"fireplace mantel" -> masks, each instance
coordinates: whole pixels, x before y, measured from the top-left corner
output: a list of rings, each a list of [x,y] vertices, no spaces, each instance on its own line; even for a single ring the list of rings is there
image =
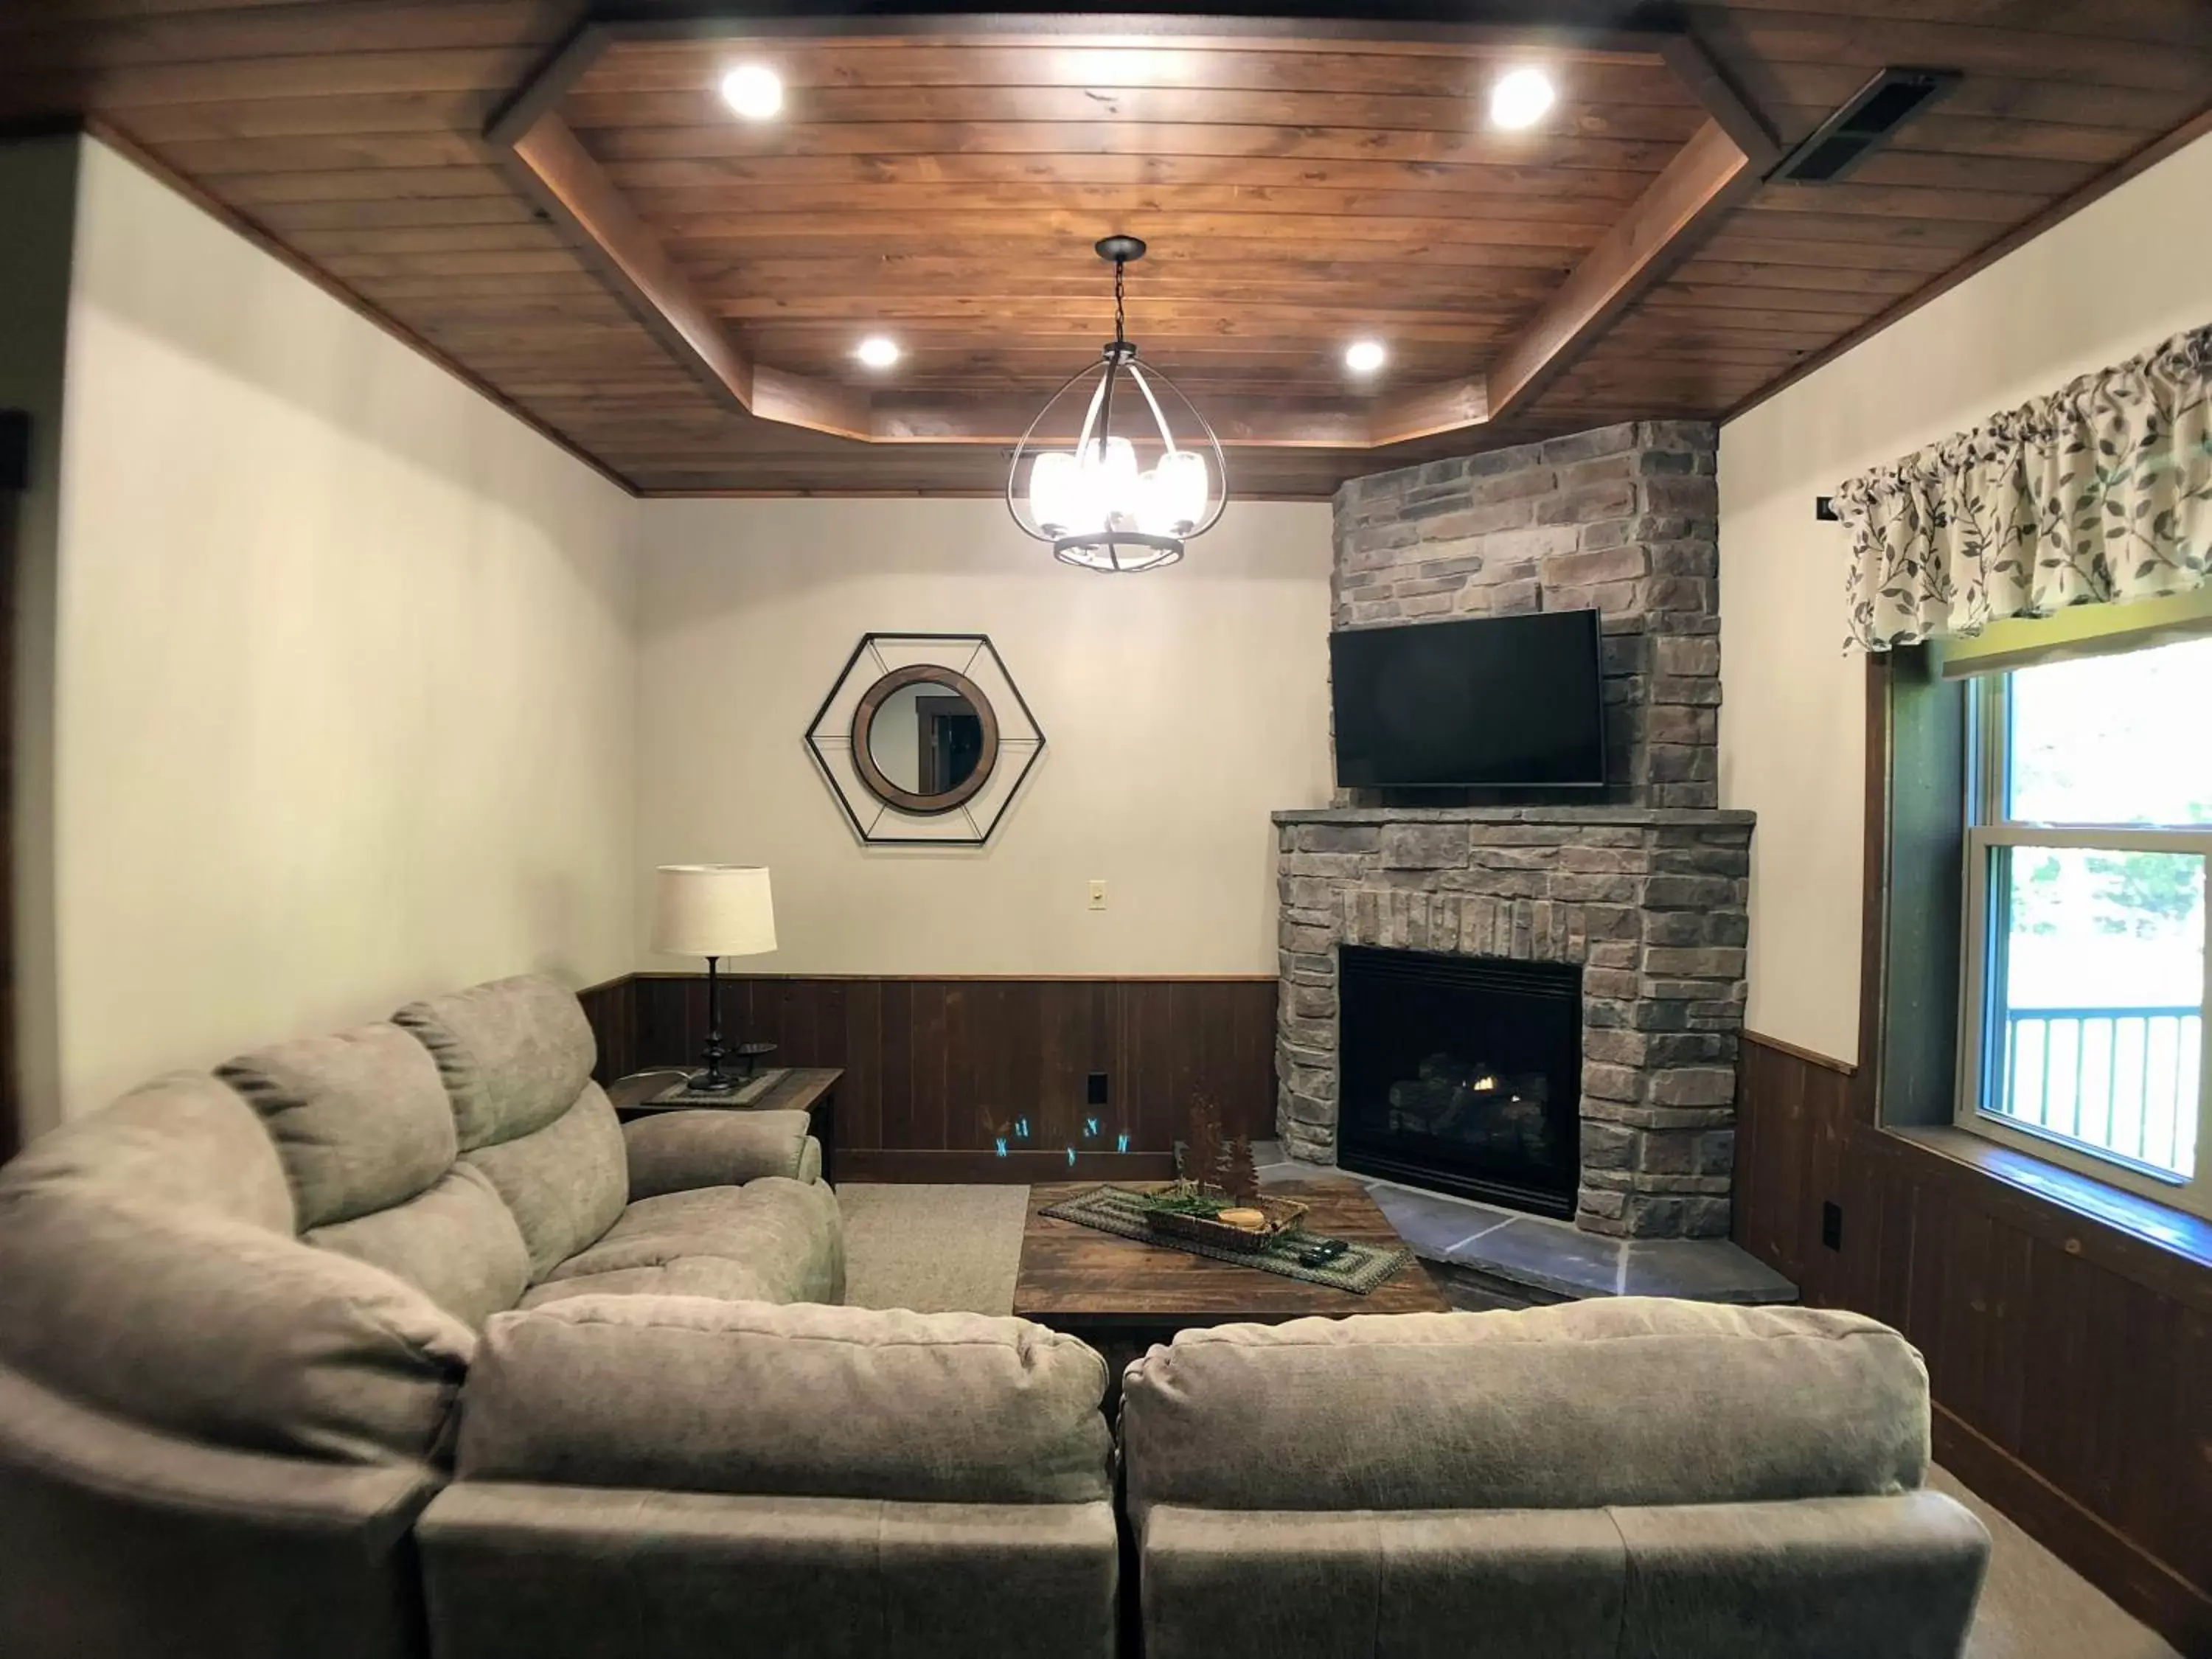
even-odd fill
[[[1735,1064],[1742,1017],[1751,813],[1711,809],[1593,805],[1425,808],[1328,808],[1277,811],[1279,897],[1279,1132],[1293,1158],[1333,1163],[1339,1114],[1338,946],[1353,945],[1571,964],[1583,969],[1582,1164],[1574,1219],[1585,1231],[1639,1237],[1718,1237],[1727,1232],[1733,1146]]]
[[[1507,805],[1424,808],[1384,807],[1332,807],[1276,811],[1270,816],[1276,826],[1427,823],[1514,824],[1616,826],[1661,826],[1675,829],[1740,829],[1747,833],[1756,823],[1753,812],[1735,810],[1653,807],[1594,804],[1587,805]]]

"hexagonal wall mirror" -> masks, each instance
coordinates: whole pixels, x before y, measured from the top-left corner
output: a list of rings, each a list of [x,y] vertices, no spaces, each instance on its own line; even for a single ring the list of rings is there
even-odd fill
[[[870,845],[979,846],[988,842],[1045,746],[1045,738],[989,638],[981,634],[871,633],[862,637],[807,730],[806,744],[858,837]]]

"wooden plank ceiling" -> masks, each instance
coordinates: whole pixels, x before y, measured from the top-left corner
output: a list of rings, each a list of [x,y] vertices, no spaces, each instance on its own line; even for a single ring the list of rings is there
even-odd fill
[[[1705,123],[1709,109],[1655,50],[1540,33],[1507,38],[1127,35],[1101,17],[1075,34],[786,34],[769,40],[626,39],[610,43],[550,105],[747,363],[866,395],[1026,405],[1092,354],[1110,325],[1109,276],[1089,247],[1109,231],[1145,236],[1155,252],[1129,274],[1131,334],[1209,408],[1331,411],[1493,371]],[[745,413],[642,320],[599,253],[544,214],[485,128],[584,20],[580,7],[544,0],[16,0],[0,13],[0,121],[21,128],[87,118],[626,483],[647,492],[991,490],[1003,477],[999,445],[861,443]],[[1698,245],[1501,419],[1389,447],[1251,447],[1232,456],[1240,494],[1325,496],[1346,477],[1622,419],[1719,416],[2203,114],[2212,98],[2212,7],[2191,0],[1729,0],[1675,14],[1784,146],[1804,135],[1884,64],[1949,66],[1966,78],[1843,184],[1759,185],[1729,200]],[[1501,133],[1482,119],[1482,94],[1501,69],[1528,60],[1553,71],[1561,100],[1534,132]],[[720,72],[742,59],[771,63],[787,85],[785,114],[759,125],[734,120],[714,94]],[[866,332],[893,335],[907,355],[887,375],[860,369],[851,348]],[[1347,340],[1382,339],[1392,361],[1372,386],[1343,369]],[[1638,22],[1625,4],[1589,22]]]

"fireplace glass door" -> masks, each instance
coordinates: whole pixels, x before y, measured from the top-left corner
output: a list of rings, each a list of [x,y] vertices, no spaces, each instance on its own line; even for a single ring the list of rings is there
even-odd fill
[[[1562,1218],[1573,1214],[1579,1170],[1580,970],[1577,967],[1347,945],[1340,950],[1340,1160],[1351,1170]]]

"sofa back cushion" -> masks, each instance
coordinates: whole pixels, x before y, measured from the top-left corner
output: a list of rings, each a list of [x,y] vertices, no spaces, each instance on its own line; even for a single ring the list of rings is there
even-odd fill
[[[590,1296],[492,1318],[468,1382],[457,1468],[465,1479],[943,1503],[1085,1503],[1108,1498],[1109,1437],[1099,1408],[1106,1380],[1104,1361],[1082,1342],[1019,1320],[963,1314],[926,1315],[817,1304],[774,1305],[666,1296]]]
[[[526,1247],[530,1281],[535,1283],[605,1234],[622,1212],[629,1194],[626,1153],[617,1118],[604,1093],[591,1079],[596,1045],[574,994],[542,977],[521,975],[409,1006],[393,1017],[431,1055],[443,1084],[464,1161],[483,1172],[512,1212]]]
[[[1227,1510],[1535,1509],[1723,1503],[1893,1493],[1920,1486],[1929,1453],[1927,1375],[1917,1352],[1896,1333],[1872,1320],[1841,1311],[1747,1309],[1644,1298],[1608,1298],[1518,1312],[1359,1316],[1187,1330],[1127,1369],[1121,1416],[1128,1496],[1137,1514],[1158,1503]]]
[[[231,1088],[208,1074],[178,1073],[150,1081],[98,1111],[68,1121],[37,1140],[0,1171],[0,1194],[28,1190],[57,1183],[101,1182],[148,1202],[185,1207],[290,1236],[296,1229],[294,1201],[285,1168],[257,1112]]]
[[[0,1196],[0,1360],[56,1391],[156,1426],[216,1443],[300,1455],[359,1461],[424,1459],[440,1452],[475,1340],[470,1330],[416,1290],[375,1267],[308,1245],[256,1222],[125,1189],[109,1180],[59,1174],[29,1181],[13,1170]]]
[[[550,1125],[571,1109],[592,1076],[596,1042],[574,994],[542,975],[523,975],[495,981],[410,1005],[393,1015],[394,1023],[412,1032],[434,1058],[447,1094],[461,1152],[507,1142]]]
[[[298,1039],[239,1057],[217,1068],[217,1075],[257,1109],[288,1176],[301,1231],[343,1222],[392,1206],[428,1189],[454,1164],[455,1127],[436,1066],[410,1034],[394,1024],[379,1023],[332,1036]]]
[[[529,1260],[525,1242],[514,1214],[483,1171],[465,1163],[452,1168],[428,1189],[391,1208],[311,1231],[304,1236],[307,1243],[381,1269],[414,1285],[471,1329],[480,1329],[490,1314],[515,1306],[529,1283]]]

